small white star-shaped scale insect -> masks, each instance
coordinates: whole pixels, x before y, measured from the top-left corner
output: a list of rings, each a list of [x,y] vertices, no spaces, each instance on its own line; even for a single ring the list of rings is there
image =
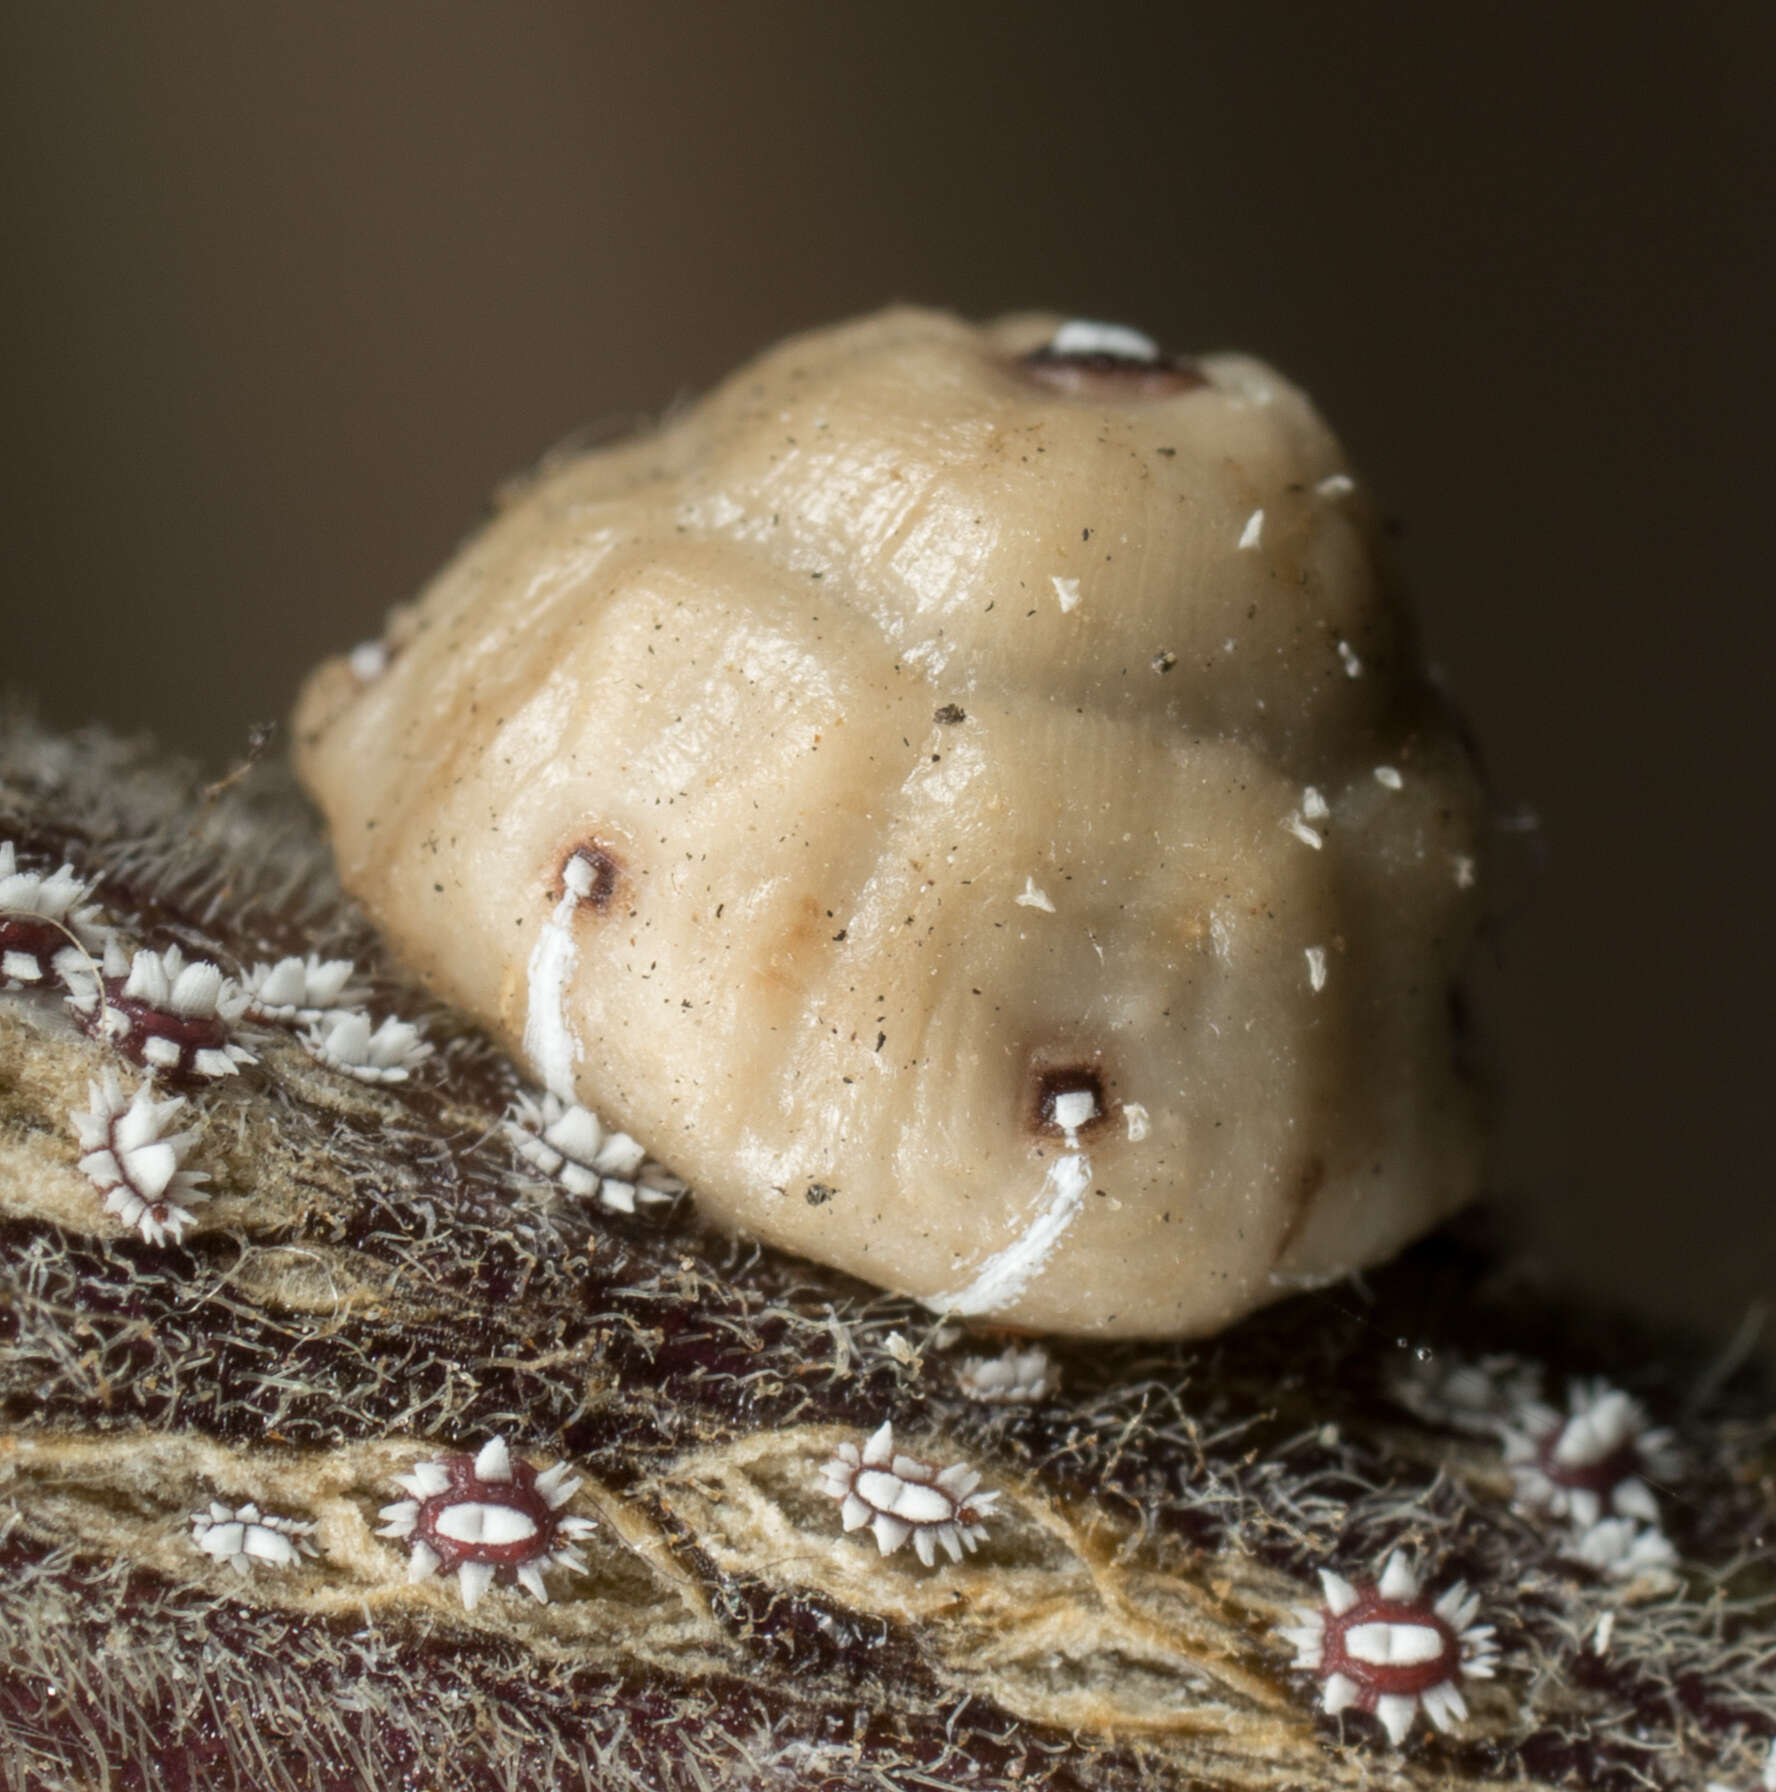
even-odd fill
[[[885,1422],[862,1446],[845,1441],[819,1471],[821,1489],[840,1503],[843,1528],[847,1533],[869,1526],[881,1555],[890,1555],[910,1538],[921,1563],[932,1567],[939,1545],[957,1562],[987,1536],[985,1521],[1000,1497],[996,1491],[978,1492],[980,1473],[961,1462],[945,1467],[894,1450],[892,1422]]]
[[[1025,1348],[1012,1346],[995,1358],[968,1357],[956,1369],[957,1386],[965,1396],[985,1405],[1031,1404],[1045,1398],[1055,1384],[1055,1364],[1047,1351],[1038,1344]]]
[[[241,1066],[255,1062],[254,1055],[231,1037],[233,1026],[245,1015],[247,992],[210,960],[187,960],[177,944],[160,951],[149,948],[128,949],[114,937],[107,941],[99,972],[61,960],[69,990],[68,1001],[81,1025],[154,1074],[190,1080],[215,1079],[235,1074]]]
[[[212,1502],[207,1512],[192,1515],[192,1542],[197,1548],[220,1561],[227,1561],[240,1575],[247,1575],[256,1562],[284,1568],[298,1564],[302,1556],[314,1556],[318,1551],[309,1539],[315,1523],[265,1513],[253,1502],[231,1508],[221,1502]]]
[[[1396,1747],[1405,1739],[1420,1708],[1442,1732],[1468,1714],[1460,1680],[1493,1677],[1498,1657],[1492,1627],[1474,1624],[1480,1600],[1458,1581],[1431,1603],[1422,1596],[1419,1579],[1398,1550],[1388,1556],[1377,1582],[1356,1584],[1329,1570],[1321,1570],[1323,1604],[1298,1608],[1299,1625],[1280,1632],[1297,1650],[1294,1666],[1314,1672],[1322,1681],[1321,1709],[1332,1715],[1351,1708],[1375,1715]]]
[[[389,1016],[372,1032],[368,1016],[358,1011],[326,1011],[300,1035],[302,1044],[316,1060],[361,1082],[387,1085],[406,1081],[414,1067],[432,1055],[434,1048],[424,1040],[417,1026]]]
[[[581,1105],[565,1103],[552,1092],[538,1097],[518,1096],[504,1122],[505,1131],[521,1158],[577,1196],[597,1198],[604,1206],[625,1213],[668,1203],[684,1190],[684,1183],[647,1158],[646,1149],[625,1132],[606,1130],[596,1115]]]
[[[108,1069],[100,1080],[89,1084],[90,1108],[70,1116],[82,1151],[78,1166],[105,1198],[105,1207],[155,1245],[180,1240],[194,1216],[182,1202],[201,1203],[210,1197],[200,1186],[207,1174],[181,1169],[181,1163],[196,1135],[190,1131],[168,1132],[167,1127],[186,1105],[181,1097],[157,1101],[146,1083],[128,1099],[117,1076]]]
[[[1658,1526],[1661,1513],[1648,1481],[1670,1479],[1681,1465],[1669,1430],[1650,1428],[1646,1412],[1633,1397],[1600,1381],[1572,1384],[1566,1416],[1539,1402],[1524,1403],[1502,1429],[1502,1440],[1520,1508],[1558,1518],[1568,1518],[1581,1530],[1587,1530],[1608,1513]]]
[[[248,997],[247,1015],[255,1020],[286,1025],[307,1025],[322,1021],[330,1011],[351,1008],[360,993],[349,986],[356,967],[351,960],[324,960],[315,953],[305,957],[289,956],[272,963],[256,963],[241,978]]]
[[[1427,1423],[1493,1439],[1512,1411],[1535,1398],[1540,1383],[1535,1367],[1512,1355],[1502,1352],[1470,1359],[1439,1351],[1422,1356],[1409,1351],[1400,1370],[1390,1378],[1389,1395]]]
[[[1643,1527],[1631,1518],[1612,1517],[1600,1519],[1574,1537],[1573,1552],[1579,1561],[1614,1580],[1643,1583],[1649,1591],[1667,1590],[1677,1584],[1675,1547],[1657,1526]]]
[[[584,1572],[587,1563],[575,1544],[596,1529],[592,1519],[559,1514],[581,1484],[563,1463],[542,1471],[512,1457],[503,1439],[495,1436],[474,1456],[453,1453],[419,1464],[395,1482],[412,1497],[382,1508],[380,1536],[410,1540],[409,1582],[455,1573],[463,1605],[472,1612],[494,1582],[521,1585],[543,1604],[550,1600],[543,1576],[553,1566]]]
[[[49,979],[61,954],[70,953],[75,964],[81,961],[83,953],[103,949],[99,907],[86,901],[92,889],[68,863],[49,874],[18,870],[15,843],[0,840],[0,989],[36,987]]]

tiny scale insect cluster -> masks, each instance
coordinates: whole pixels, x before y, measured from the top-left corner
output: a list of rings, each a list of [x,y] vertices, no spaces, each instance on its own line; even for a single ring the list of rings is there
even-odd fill
[[[315,1059],[354,1080],[386,1084],[404,1081],[433,1051],[416,1025],[391,1016],[372,1027],[350,960],[326,960],[315,954],[253,964],[237,976],[175,943],[160,947],[128,941],[94,897],[96,885],[68,862],[51,871],[22,867],[16,841],[0,840],[0,992],[61,1001],[76,1024],[145,1072],[148,1080],[130,1089],[111,1068],[89,1083],[88,1106],[69,1116],[80,1151],[79,1167],[103,1198],[104,1207],[153,1246],[182,1242],[194,1206],[209,1198],[206,1173],[183,1167],[198,1132],[176,1124],[189,1115],[182,1095],[157,1096],[157,1083],[195,1090],[238,1074],[260,1061],[247,1041],[253,1028],[291,1030]]]
[[[381,1508],[380,1536],[409,1542],[409,1583],[454,1575],[464,1607],[472,1612],[494,1584],[521,1586],[543,1604],[551,1598],[543,1576],[553,1568],[583,1572],[587,1564],[576,1545],[596,1529],[593,1519],[563,1513],[582,1483],[562,1463],[541,1471],[512,1455],[503,1438],[495,1436],[473,1454],[451,1453],[421,1462],[395,1482],[409,1497]],[[316,1523],[268,1513],[255,1501],[232,1507],[219,1499],[191,1518],[191,1542],[197,1549],[245,1576],[261,1565],[288,1569],[319,1553],[312,1539]]]
[[[195,1139],[184,1095],[157,1093],[157,1081],[201,1088],[258,1062],[236,1031],[254,1027],[290,1030],[319,1062],[366,1083],[402,1082],[433,1051],[416,1026],[389,1016],[372,1028],[351,962],[310,955],[251,965],[237,977],[177,946],[127,944],[74,866],[21,870],[13,841],[0,845],[0,990],[28,998],[60,993],[77,1023],[148,1074],[132,1089],[109,1067],[89,1084],[88,1107],[71,1115],[83,1171],[112,1214],[154,1246],[179,1241],[208,1195],[206,1173],[183,1166]],[[1521,1512],[1570,1526],[1574,1559],[1612,1580],[1668,1573],[1675,1559],[1653,1489],[1682,1466],[1672,1440],[1631,1396],[1600,1381],[1573,1385],[1564,1413],[1539,1400],[1501,1365],[1480,1364],[1445,1378],[1443,1418],[1498,1436]],[[1493,1677],[1499,1659],[1492,1626],[1478,1623],[1480,1598],[1458,1582],[1430,1600],[1402,1552],[1390,1552],[1372,1581],[1321,1570],[1322,1597],[1279,1634],[1295,1648],[1295,1666],[1318,1677],[1322,1711],[1370,1713],[1397,1747],[1421,1711],[1438,1731],[1467,1716],[1463,1683]],[[539,1472],[494,1436],[475,1453],[445,1453],[396,1478],[406,1498],[382,1508],[380,1536],[407,1542],[410,1582],[450,1576],[471,1612],[495,1585],[520,1587],[547,1604],[547,1573],[586,1569],[579,1548],[594,1522],[563,1511],[581,1484],[563,1463]],[[966,1462],[940,1463],[896,1449],[891,1419],[861,1441],[843,1441],[819,1470],[819,1488],[837,1503],[844,1533],[868,1529],[882,1558],[910,1542],[922,1565],[960,1561],[985,1541],[1000,1498]],[[624,1213],[672,1201],[684,1189],[626,1133],[607,1131],[590,1111],[551,1094],[522,1095],[506,1115],[505,1134],[520,1158],[570,1192]],[[192,1547],[244,1576],[258,1567],[292,1568],[317,1555],[313,1522],[218,1500],[190,1518]],[[958,1392],[985,1406],[1042,1401],[1055,1385],[1054,1361],[1041,1346],[1010,1347],[996,1357],[967,1357],[953,1371]],[[1312,788],[1289,824],[1305,837],[1328,811]],[[1776,1792],[1776,1749],[1762,1783]]]

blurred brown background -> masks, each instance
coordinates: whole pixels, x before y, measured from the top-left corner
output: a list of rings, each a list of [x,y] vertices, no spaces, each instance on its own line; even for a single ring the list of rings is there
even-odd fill
[[[0,682],[33,691],[51,719],[144,726],[223,765],[256,720],[284,715],[304,667],[363,636],[446,555],[495,483],[580,423],[657,409],[788,330],[907,297],[979,314],[1033,304],[1132,321],[1181,347],[1248,346],[1312,389],[1396,514],[1433,649],[1486,743],[1500,797],[1541,814],[1541,869],[1505,938],[1499,1030],[1508,1104],[1498,1177],[1557,1264],[1724,1334],[1776,1283],[1776,1186],[1769,1120],[1771,589],[1764,540],[1774,379],[1769,8],[1037,5],[204,4],[13,6],[0,15],[4,580]]]

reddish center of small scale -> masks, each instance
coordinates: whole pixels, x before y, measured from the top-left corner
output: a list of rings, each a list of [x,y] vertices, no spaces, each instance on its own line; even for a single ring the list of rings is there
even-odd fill
[[[1321,1674],[1342,1673],[1361,1689],[1358,1708],[1371,1712],[1382,1695],[1416,1696],[1455,1676],[1460,1660],[1460,1644],[1451,1628],[1429,1605],[1382,1598],[1374,1588],[1361,1592],[1356,1604],[1343,1614],[1325,1613]],[[1380,1664],[1351,1657],[1345,1647],[1345,1637],[1355,1627],[1378,1623],[1403,1624],[1435,1630],[1444,1644],[1438,1655],[1422,1662]]]
[[[465,1454],[443,1457],[441,1464],[450,1478],[450,1486],[420,1503],[415,1522],[414,1538],[427,1544],[439,1558],[441,1573],[453,1572],[463,1561],[486,1563],[509,1572],[550,1552],[556,1520],[546,1498],[535,1490],[536,1470],[528,1464],[513,1462],[511,1481],[485,1482],[475,1475],[474,1458]],[[470,1542],[445,1535],[437,1524],[448,1507],[467,1502],[506,1507],[529,1519],[533,1533],[506,1543]]]
[[[1588,1491],[1601,1496],[1609,1495],[1620,1483],[1640,1472],[1634,1439],[1629,1438],[1607,1455],[1591,1463],[1570,1463],[1559,1460],[1555,1453],[1566,1427],[1562,1424],[1548,1433],[1538,1442],[1538,1465],[1550,1481],[1560,1487]]]

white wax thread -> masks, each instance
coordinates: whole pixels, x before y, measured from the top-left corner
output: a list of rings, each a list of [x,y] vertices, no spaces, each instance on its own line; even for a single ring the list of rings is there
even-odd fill
[[[528,964],[528,1005],[524,1041],[525,1054],[547,1089],[565,1102],[576,1101],[574,1069],[583,1049],[568,1021],[566,1001],[579,950],[572,930],[577,905],[593,888],[593,866],[581,853],[571,854],[563,870],[565,893],[542,928]]]
[[[925,1297],[925,1304],[935,1310],[966,1316],[989,1315],[1010,1308],[1040,1274],[1082,1206],[1091,1179],[1090,1160],[1084,1153],[1069,1153],[1058,1158],[1045,1178],[1041,1211],[1015,1242],[989,1257],[967,1285],[957,1291]]]

